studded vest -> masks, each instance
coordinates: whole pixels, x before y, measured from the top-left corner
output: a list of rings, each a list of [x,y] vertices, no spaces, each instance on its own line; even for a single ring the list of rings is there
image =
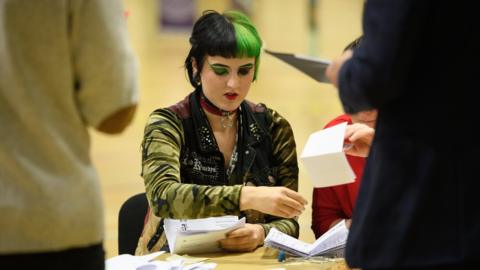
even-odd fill
[[[206,116],[200,106],[198,96],[202,89],[197,89],[180,102],[166,109],[160,109],[152,113],[146,128],[142,149],[143,154],[142,175],[145,180],[147,194],[151,208],[136,254],[144,254],[157,250],[165,244],[160,217],[181,218],[197,218],[209,216],[228,215],[246,216],[247,223],[261,224],[267,234],[271,226],[293,236],[298,237],[298,223],[293,219],[285,219],[264,214],[254,210],[240,211],[238,203],[242,185],[261,186],[285,186],[297,191],[298,185],[298,170],[295,145],[291,128],[287,121],[274,111],[261,104],[254,104],[245,100],[240,107],[236,165],[230,176],[227,176],[223,154],[220,151]],[[217,187],[212,191],[211,186]],[[184,184],[194,184],[189,186]]]

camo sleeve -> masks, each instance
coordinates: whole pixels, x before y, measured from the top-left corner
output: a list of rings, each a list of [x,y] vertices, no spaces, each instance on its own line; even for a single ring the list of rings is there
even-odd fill
[[[296,151],[296,145],[292,129],[288,121],[275,111],[271,109],[268,109],[272,119],[269,128],[272,138],[273,157],[274,159],[273,176],[276,180],[276,186],[284,186],[298,192],[298,174],[299,172]],[[299,225],[296,219],[288,219],[268,215],[266,218],[266,223],[262,225],[265,231],[265,235],[269,233],[270,228],[274,227],[279,230],[294,237],[298,238],[299,234]]]
[[[142,143],[142,173],[150,206],[156,216],[181,219],[199,218],[224,215],[239,215],[239,199],[242,186],[210,186],[181,183],[180,172],[180,153],[184,140],[184,132],[181,120],[177,115],[167,109],[160,109],[151,114],[146,126]]]

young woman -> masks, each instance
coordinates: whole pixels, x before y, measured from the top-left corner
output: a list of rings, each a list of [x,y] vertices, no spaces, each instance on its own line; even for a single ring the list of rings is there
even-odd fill
[[[195,24],[190,39],[191,49],[185,61],[185,68],[194,91],[183,100],[172,106],[154,111],[150,116],[146,126],[143,142],[142,173],[151,210],[148,214],[144,231],[137,248],[137,254],[149,253],[165,246],[162,223],[162,218],[188,219],[227,215],[246,216],[247,225],[230,233],[219,245],[227,251],[250,251],[263,244],[265,236],[272,227],[298,238],[299,227],[295,218],[303,211],[306,200],[296,192],[298,185],[298,170],[295,143],[289,123],[275,111],[262,104],[255,104],[245,100],[251,85],[257,76],[262,42],[255,28],[245,15],[233,11],[220,14],[214,11],[206,11]]]

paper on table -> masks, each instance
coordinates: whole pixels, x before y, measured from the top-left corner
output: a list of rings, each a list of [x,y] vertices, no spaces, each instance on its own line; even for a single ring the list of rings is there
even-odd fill
[[[181,260],[186,264],[192,264],[202,262],[207,260],[210,258],[204,257],[193,257],[188,255],[184,255],[172,254],[170,256],[166,258],[166,261],[170,261]]]
[[[105,263],[106,270],[129,270],[136,269],[141,266],[151,261],[157,257],[164,253],[164,251],[155,252],[147,255],[141,256],[135,256],[128,254],[124,254],[107,259]]]
[[[215,263],[205,263],[201,262],[190,264],[187,263],[181,259],[173,261],[155,261],[149,262],[140,266],[135,270],[212,270],[218,265]]]
[[[270,50],[265,49],[264,51],[269,54],[276,57],[281,60],[307,75],[317,81],[323,83],[330,83],[329,79],[326,77],[325,72],[330,63],[330,61],[320,59],[309,56],[305,56],[296,54],[275,52]]]
[[[265,240],[265,245],[275,248],[281,249],[286,251],[293,255],[304,257],[309,257],[323,255],[328,255],[331,253],[338,254],[343,252],[338,252],[338,250],[343,250],[345,246],[348,235],[348,230],[346,227],[345,220],[342,220],[319,238],[312,244],[303,242],[273,228],[270,231]]]
[[[323,187],[339,185],[353,182],[355,179],[355,175],[349,164],[343,151],[343,146],[345,131],[347,124],[346,122],[315,132],[310,135],[305,145],[300,158],[312,180],[314,187]]]
[[[148,262],[136,268],[136,270],[182,270],[185,268],[184,263],[182,260],[177,260],[175,261],[154,261]]]
[[[173,219],[165,219],[164,223],[164,227],[169,247],[171,253],[182,254],[191,254],[219,252],[222,251],[218,244],[218,240],[225,239],[226,234],[245,225],[245,218],[238,220],[238,217],[234,216],[225,216],[223,217],[214,217],[202,219],[177,220]]]

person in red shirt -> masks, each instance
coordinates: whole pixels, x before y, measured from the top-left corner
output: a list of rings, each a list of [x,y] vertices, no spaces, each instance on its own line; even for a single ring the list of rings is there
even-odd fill
[[[318,188],[314,188],[312,204],[312,229],[317,239],[318,238],[341,220],[345,219],[347,227],[349,228],[357,195],[359,188],[362,176],[366,158],[346,154],[347,159],[354,172],[356,177],[353,183],[330,187]],[[346,122],[350,125],[358,123],[373,128],[375,124],[377,115],[376,110],[371,110],[352,115],[343,114],[337,117],[328,123],[324,128],[327,128],[341,123]],[[346,46],[345,51],[352,50],[358,47],[363,37],[359,37]],[[347,139],[345,142],[350,143]]]
[[[314,188],[312,206],[312,229],[317,239],[323,234],[344,218],[348,228],[350,225],[351,219],[365,164],[365,157],[354,156],[346,154],[347,159],[354,172],[356,177],[353,183],[329,187],[319,188]],[[360,125],[365,125],[371,128],[374,127],[377,115],[376,109],[359,113],[356,115],[348,115],[344,114],[337,117],[328,123],[325,127],[326,128],[345,122],[349,125],[355,124]],[[349,143],[347,138],[344,143]]]

